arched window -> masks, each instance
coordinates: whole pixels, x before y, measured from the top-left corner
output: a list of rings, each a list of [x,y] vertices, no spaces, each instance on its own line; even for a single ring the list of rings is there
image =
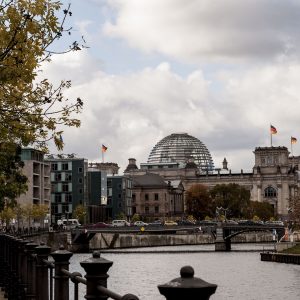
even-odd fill
[[[266,188],[264,192],[264,197],[267,198],[272,198],[277,197],[277,194],[276,189],[271,186],[270,186]]]

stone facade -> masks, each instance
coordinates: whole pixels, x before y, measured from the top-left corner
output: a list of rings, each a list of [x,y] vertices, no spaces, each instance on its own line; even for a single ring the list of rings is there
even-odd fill
[[[246,188],[251,192],[251,201],[266,201],[273,205],[275,212],[284,219],[288,213],[289,199],[298,195],[298,190],[300,182],[300,178],[298,170],[298,165],[300,162],[300,157],[289,157],[289,150],[285,147],[257,147],[254,152],[255,159],[255,163],[253,167],[253,171],[245,173],[242,169],[239,173],[234,173],[227,169],[227,162],[224,158],[223,165],[223,169],[216,169],[212,172],[202,172],[189,163],[182,167],[178,164],[174,163],[172,165],[168,164],[141,164],[141,168],[131,168],[128,173],[135,176],[143,175],[149,172],[162,176],[166,180],[180,180],[185,190],[187,190],[194,184],[202,184],[206,185],[210,188],[218,184],[223,184],[236,183]]]

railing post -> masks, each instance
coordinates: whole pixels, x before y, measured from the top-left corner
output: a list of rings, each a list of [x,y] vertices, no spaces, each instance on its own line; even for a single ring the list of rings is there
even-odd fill
[[[19,257],[20,270],[21,274],[20,275],[20,282],[21,280],[20,286],[22,299],[26,298],[25,297],[26,292],[28,283],[27,272],[27,257],[25,247],[25,245],[29,243],[31,241],[24,239],[20,241],[19,247],[20,259]]]
[[[26,299],[35,299],[35,290],[36,286],[35,281],[36,281],[35,276],[35,266],[34,251],[38,244],[37,244],[32,241],[25,245],[25,249],[27,256],[27,284]]]
[[[39,300],[45,300],[49,299],[49,295],[48,276],[48,269],[47,265],[43,262],[43,260],[47,260],[49,255],[51,251],[51,247],[46,246],[43,242],[41,245],[35,248],[35,253],[37,254],[36,269],[36,299]]]
[[[202,279],[194,277],[194,269],[190,266],[186,266],[181,268],[180,273],[181,277],[174,279],[167,283],[162,285],[158,286],[159,291],[162,295],[166,297],[167,300],[180,300],[184,299],[195,300],[208,300],[211,295],[215,293],[217,286],[216,284],[211,284],[202,280]]]
[[[94,251],[92,257],[80,263],[80,264],[84,269],[86,273],[85,277],[87,281],[86,293],[85,297],[86,299],[101,300],[105,300],[109,297],[100,292],[97,288],[98,285],[107,288],[107,279],[109,276],[107,273],[110,267],[112,266],[113,262],[100,257],[100,253],[98,251]]]
[[[55,262],[55,275],[54,296],[54,300],[69,300],[69,277],[62,272],[62,268],[63,269],[69,270],[69,261],[73,254],[73,253],[70,252],[66,250],[65,251],[63,246],[61,246],[60,249],[50,254],[53,258]]]

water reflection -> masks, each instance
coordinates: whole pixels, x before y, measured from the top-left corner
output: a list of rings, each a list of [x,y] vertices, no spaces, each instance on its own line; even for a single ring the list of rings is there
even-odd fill
[[[195,270],[195,276],[203,279],[211,283],[216,283],[218,287],[215,295],[211,297],[212,300],[231,299],[236,299],[251,300],[255,299],[272,300],[279,300],[283,299],[296,300],[300,299],[300,290],[299,286],[300,270],[300,266],[296,265],[280,264],[260,261],[260,257],[258,252],[231,252],[227,253],[219,252],[211,252],[213,245],[204,245],[203,247],[194,246],[159,247],[151,248],[154,253],[142,253],[145,249],[149,250],[149,248],[141,248],[139,253],[102,253],[103,257],[114,262],[112,267],[109,272],[108,287],[119,294],[134,293],[142,300],[161,300],[166,299],[158,293],[157,285],[165,283],[179,276],[179,271],[182,266],[187,265],[191,265]],[[233,249],[241,251],[251,249],[257,251],[264,249],[273,248],[271,244],[261,245],[263,244],[233,244]],[[70,269],[73,271],[83,272],[78,262],[90,258],[91,254],[77,254],[72,258]],[[156,248],[160,251],[164,249],[167,251],[174,250],[192,251],[201,248],[203,252],[195,253],[191,253],[185,252],[181,253],[161,252],[155,253]],[[81,287],[81,299],[84,299],[85,287]]]

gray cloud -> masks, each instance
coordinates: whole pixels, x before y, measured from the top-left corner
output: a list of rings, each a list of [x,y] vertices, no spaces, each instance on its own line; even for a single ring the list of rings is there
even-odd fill
[[[107,21],[103,30],[107,35],[124,39],[132,46],[147,52],[159,52],[186,62],[205,62],[209,60],[227,62],[251,60],[255,59],[264,60],[281,60],[287,57],[299,57],[300,37],[299,33],[300,23],[300,2],[293,0],[242,0],[226,0],[222,1],[200,0],[183,1],[179,0],[152,0],[146,1],[134,0],[130,1],[122,0],[110,0],[109,3],[116,12],[115,22]]]
[[[152,147],[161,139],[170,133],[179,132],[186,132],[202,140],[212,152],[216,167],[220,165],[225,156],[228,160],[232,169],[250,169],[253,164],[253,151],[256,146],[270,146],[269,123],[277,127],[278,133],[273,139],[273,145],[289,146],[290,135],[299,137],[298,126],[298,113],[300,105],[298,98],[300,91],[299,78],[300,64],[275,64],[271,66],[255,67],[242,72],[235,70],[217,71],[214,75],[214,84],[208,80],[199,68],[185,77],[173,71],[170,65],[164,62],[153,68],[149,68],[123,75],[111,75],[101,71],[86,52],[54,57],[52,64],[44,68],[44,75],[53,81],[59,76],[74,80],[72,89],[67,94],[71,97],[80,96],[84,101],[84,110],[81,116],[82,124],[80,129],[66,128],[64,135],[65,153],[73,153],[94,161],[101,161],[101,143],[108,147],[104,160],[116,162],[124,169],[129,157],[135,157],[139,163],[146,162]],[[294,150],[295,155],[300,146],[296,143]],[[214,89],[216,84],[220,86],[219,90]]]

